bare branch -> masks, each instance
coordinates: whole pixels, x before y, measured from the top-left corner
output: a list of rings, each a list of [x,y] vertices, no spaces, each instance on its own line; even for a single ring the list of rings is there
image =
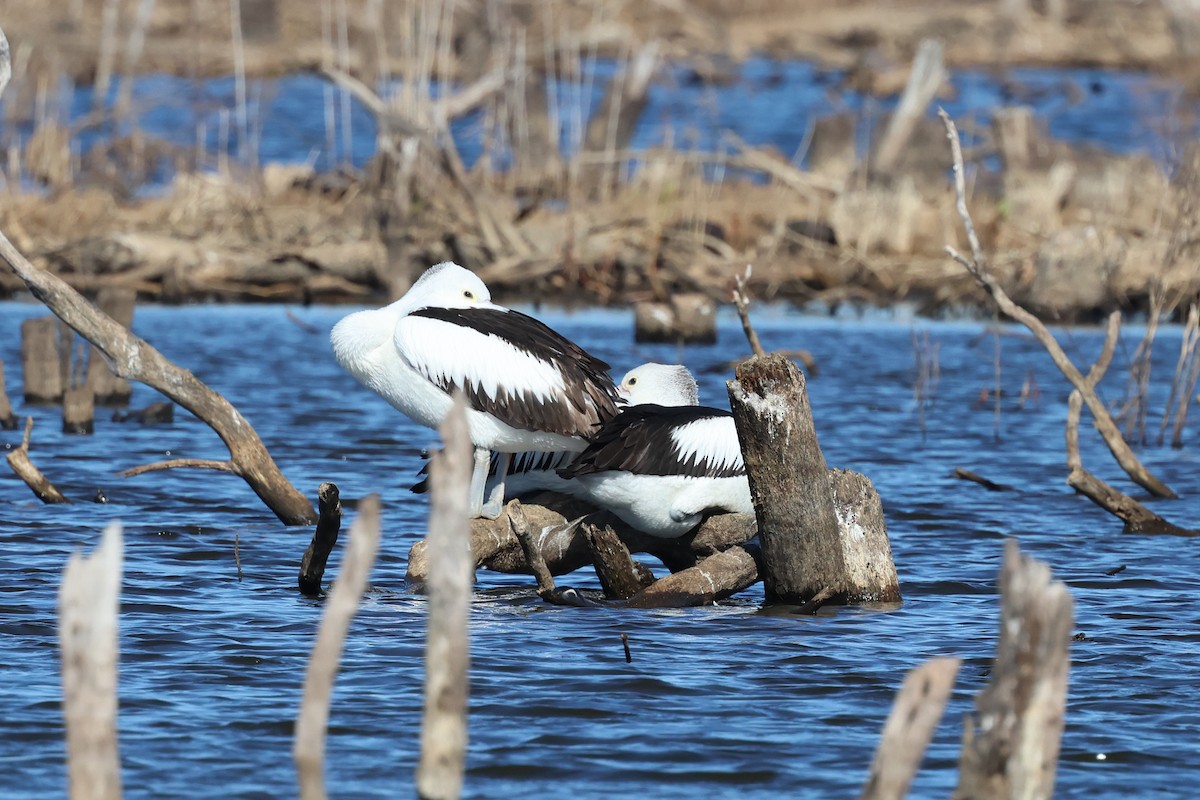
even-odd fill
[[[218,470],[235,474],[240,474],[236,465],[229,461],[203,459],[180,458],[132,467],[119,473],[121,477],[132,477],[151,472],[179,468],[192,468]]]
[[[752,273],[752,265],[747,264],[744,275],[735,276],[736,286],[732,294],[732,298],[737,310],[744,331],[754,356],[766,356],[765,351],[749,317],[749,295],[747,286]]]
[[[1095,389],[1073,364],[1052,334],[1036,316],[1014,302],[995,279],[985,270],[982,250],[967,208],[961,149],[956,128],[952,120],[944,110],[939,109],[950,142],[954,166],[957,208],[971,245],[973,261],[964,258],[951,247],[945,248],[950,256],[965,267],[981,286],[986,289],[1001,312],[1027,327],[1046,350],[1056,365],[1072,385],[1080,392],[1095,421],[1095,425],[1117,462],[1133,481],[1157,496],[1174,498],[1177,494],[1145,468],[1124,439],[1106,406],[1096,393]]]

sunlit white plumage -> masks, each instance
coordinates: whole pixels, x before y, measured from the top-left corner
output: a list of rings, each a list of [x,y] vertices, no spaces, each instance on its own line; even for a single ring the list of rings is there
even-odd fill
[[[586,449],[558,473],[574,485],[572,493],[614,513],[632,527],[654,536],[669,538],[681,536],[693,529],[707,513],[722,511],[754,513],[734,419],[727,410],[697,406],[668,407],[650,404],[624,408],[616,417],[605,423]]]
[[[337,361],[358,380],[416,422],[435,429],[450,410],[453,390],[462,388],[468,400],[468,429],[477,454],[470,501],[473,515],[497,516],[502,508],[507,458],[502,458],[497,485],[486,505],[482,502],[489,450],[506,454],[528,451],[580,451],[597,425],[615,414],[617,395],[604,363],[531,317],[493,304],[487,287],[475,274],[447,261],[427,270],[405,296],[385,308],[356,312],[339,321],[330,337]]]

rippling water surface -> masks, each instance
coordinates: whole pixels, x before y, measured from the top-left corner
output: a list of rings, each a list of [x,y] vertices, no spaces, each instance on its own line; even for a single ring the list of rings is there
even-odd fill
[[[1199,547],[1195,540],[1123,535],[1115,521],[1064,485],[1065,384],[1036,344],[1012,329],[1000,339],[1005,397],[998,432],[993,408],[977,408],[978,393],[993,384],[993,339],[979,324],[816,318],[762,308],[757,324],[768,347],[812,350],[821,370],[808,386],[827,461],[868,473],[883,496],[905,603],[897,611],[838,609],[805,619],[760,612],[761,586],[715,608],[645,611],[548,607],[533,595],[531,578],[480,573],[472,613],[472,674],[467,797],[695,798],[847,797],[857,793],[902,674],[933,655],[955,654],[965,659],[953,697],[914,787],[914,796],[946,797],[954,785],[962,716],[986,680],[998,630],[997,577],[1005,537],[1014,537],[1070,585],[1083,641],[1073,643],[1070,695],[1058,782],[1060,797],[1194,796],[1200,716],[1195,709],[1200,672]],[[323,605],[294,591],[296,570],[312,530],[283,528],[240,480],[217,472],[176,470],[122,480],[117,470],[171,456],[225,458],[218,437],[184,411],[166,427],[111,423],[101,409],[93,437],[63,436],[58,409],[20,407],[19,323],[41,307],[0,303],[0,351],[17,411],[35,416],[32,458],[75,503],[45,507],[7,470],[0,471],[0,682],[0,755],[6,798],[61,796],[66,788],[55,621],[56,590],[70,552],[93,547],[109,520],[125,524],[126,556],[121,612],[120,735],[126,797],[287,797],[296,794],[290,741],[304,670]],[[388,797],[410,794],[420,715],[425,601],[403,589],[406,553],[425,526],[426,500],[406,492],[433,433],[414,426],[338,369],[327,346],[327,330],[347,309],[294,309],[316,334],[289,320],[283,307],[138,308],[134,329],[234,403],[256,427],[287,476],[312,497],[320,481],[335,481],[347,499],[378,491],[384,499],[384,538],[370,593],[351,630],[335,692],[328,741],[327,782],[333,798]],[[634,346],[626,312],[544,312],[538,315],[623,370],[647,360],[683,360],[700,376],[704,402],[726,406],[724,363],[745,350],[736,319],[722,318],[720,345],[700,348]],[[1183,449],[1148,448],[1141,457],[1185,498],[1154,507],[1184,525],[1200,526],[1200,475],[1194,420]],[[914,329],[940,348],[940,380],[922,421],[914,400]],[[1180,334],[1170,328],[1159,335],[1155,403],[1161,408]],[[1095,434],[1085,428],[1084,462],[1103,477],[1125,486]],[[1099,351],[1100,332],[1074,329],[1060,336],[1080,362]],[[1019,489],[994,494],[949,476],[960,465]],[[1119,398],[1138,330],[1122,343],[1106,393]],[[1022,410],[1016,396],[1030,374],[1041,396]],[[595,575],[580,571],[562,582],[594,588]],[[160,399],[138,385],[134,408]],[[624,661],[619,634],[628,633],[634,661]],[[5,448],[20,443],[19,432],[0,432]],[[87,502],[99,488],[109,505]]]

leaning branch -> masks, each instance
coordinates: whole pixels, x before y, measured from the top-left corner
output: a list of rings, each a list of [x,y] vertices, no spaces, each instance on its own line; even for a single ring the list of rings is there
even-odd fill
[[[1055,364],[1080,394],[1094,418],[1095,425],[1117,462],[1133,481],[1159,497],[1173,498],[1177,496],[1168,486],[1153,475],[1143,466],[1122,436],[1118,427],[1094,388],[1073,364],[1052,334],[1038,318],[1012,300],[992,275],[986,269],[981,246],[967,207],[963,160],[957,129],[952,119],[942,108],[938,111],[946,129],[953,160],[957,210],[965,228],[973,257],[967,258],[948,245],[945,251],[972,275],[980,286],[988,292],[1001,312],[1027,327],[1051,357]]]
[[[0,231],[0,257],[27,286],[33,295],[68,325],[95,346],[119,377],[144,383],[156,389],[197,416],[217,433],[230,451],[230,471],[242,477],[285,525],[310,524],[318,519],[309,500],[283,476],[262,441],[249,423],[234,406],[188,371],[178,367],[149,344],[103,313],[58,277],[31,264]]]

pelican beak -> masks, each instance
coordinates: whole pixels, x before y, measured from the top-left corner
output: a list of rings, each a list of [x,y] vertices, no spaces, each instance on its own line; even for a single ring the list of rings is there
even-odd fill
[[[618,396],[618,403],[621,405],[627,405],[628,403],[630,391],[623,385],[616,386],[616,392]]]

